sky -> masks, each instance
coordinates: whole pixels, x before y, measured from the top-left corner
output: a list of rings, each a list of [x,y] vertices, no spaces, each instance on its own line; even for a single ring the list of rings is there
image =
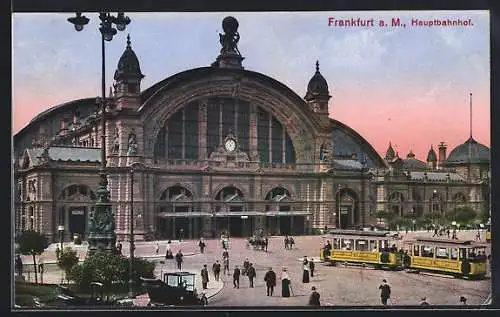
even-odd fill
[[[328,82],[331,98],[329,104],[330,116],[357,130],[383,157],[390,141],[401,157],[405,157],[411,149],[419,159],[425,160],[431,144],[435,149],[442,140],[448,145],[449,151],[469,138],[469,94],[472,93],[473,117],[473,137],[479,142],[490,147],[490,54],[489,13],[485,11],[414,11],[325,12],[125,13],[132,19],[125,32],[118,32],[113,41],[106,43],[106,85],[111,86],[118,60],[125,48],[127,34],[131,35],[132,47],[139,59],[144,78],[141,85],[142,90],[176,73],[194,68],[209,66],[219,54],[220,46],[218,33],[222,33],[221,19],[231,14],[239,21],[240,40],[237,46],[244,57],[243,65],[245,69],[262,73],[284,83],[301,97],[305,95],[308,83],[315,71],[315,62],[319,59],[320,71]],[[97,13],[83,13],[91,20],[82,32],[77,32],[66,19],[75,15],[68,13],[14,13],[12,20],[13,91],[12,134],[16,133],[41,111],[67,101],[101,95],[101,47]],[[412,18],[424,21],[439,19],[470,21],[472,26],[411,26]],[[329,21],[352,19],[374,19],[374,26],[329,26]],[[406,27],[391,26],[392,18],[398,18]],[[382,19],[389,25],[382,27],[377,23]]]

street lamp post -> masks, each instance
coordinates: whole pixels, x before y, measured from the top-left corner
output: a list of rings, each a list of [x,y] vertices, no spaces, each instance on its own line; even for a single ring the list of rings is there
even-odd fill
[[[118,12],[116,17],[112,15],[108,12],[99,12],[100,23],[102,64],[101,83],[101,98],[97,98],[96,102],[100,105],[101,111],[101,163],[99,171],[100,180],[97,192],[98,198],[94,212],[91,219],[93,225],[89,231],[89,251],[93,252],[99,249],[112,250],[115,246],[116,238],[116,234],[114,230],[114,224],[115,222],[109,197],[108,184],[106,170],[106,137],[105,133],[106,125],[106,108],[108,101],[106,98],[105,69],[105,41],[111,41],[118,30],[123,31],[130,22],[129,18],[125,16],[123,12]],[[66,19],[74,25],[76,31],[82,31],[85,25],[90,21],[78,11],[75,17]],[[107,219],[104,223],[99,219]],[[96,229],[102,227],[104,225],[105,229]],[[112,26],[115,25],[116,29]]]
[[[337,189],[338,187],[337,193],[338,191],[338,224],[339,222],[338,228],[341,229],[342,229],[341,224],[341,195],[342,185],[338,184]]]
[[[63,225],[59,225],[58,228],[60,244],[60,249],[62,252],[63,248],[63,243],[64,233],[64,229],[65,229]]]
[[[130,181],[131,185],[130,190],[131,199],[130,214],[130,243],[129,248],[130,246],[129,267],[129,296],[131,299],[134,295],[133,288],[133,266],[135,246],[134,239],[134,183],[134,169],[135,168],[131,167],[130,172]]]

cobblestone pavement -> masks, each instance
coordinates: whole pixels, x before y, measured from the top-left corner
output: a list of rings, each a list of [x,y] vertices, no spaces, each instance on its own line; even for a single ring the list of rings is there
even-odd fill
[[[315,286],[320,294],[322,305],[380,305],[380,300],[378,287],[382,279],[387,279],[392,289],[392,305],[415,305],[419,303],[420,298],[425,296],[431,305],[457,305],[460,296],[465,296],[471,305],[483,304],[490,292],[490,279],[471,281],[433,274],[414,274],[401,271],[389,271],[349,266],[329,266],[319,263],[315,266],[317,271],[309,284],[303,284],[301,258],[305,256],[317,258],[319,254],[319,249],[327,238],[322,236],[295,237],[296,245],[293,250],[285,250],[283,246],[283,237],[271,237],[268,252],[247,248],[246,239],[236,238],[230,239],[230,269],[233,270],[235,264],[241,267],[245,257],[254,264],[257,274],[254,288],[249,288],[247,279],[242,276],[239,289],[232,288],[232,275],[221,276],[224,284],[222,291],[209,300],[209,306],[268,306],[272,305],[293,306],[307,305],[311,287]],[[210,269],[215,260],[222,261],[222,251],[219,240],[206,240],[207,247],[204,254],[200,254],[196,241],[191,240],[172,244],[172,249],[175,254],[180,248],[184,254],[193,254],[185,257],[184,265],[187,270],[199,272],[205,263]],[[266,289],[263,277],[269,267],[273,268],[279,279],[282,267],[287,267],[290,275],[294,296],[287,298],[281,298],[281,284],[279,280],[273,297],[266,296]],[[146,257],[154,256],[156,242],[143,242],[137,244],[136,255]],[[405,236],[403,240],[417,236],[432,236],[430,232],[410,232]],[[475,239],[475,231],[457,233],[460,239]],[[167,260],[162,269],[158,265],[156,270],[174,270],[174,260]],[[165,252],[165,242],[160,242],[160,256]],[[123,243],[124,254],[128,256],[128,245]],[[484,231],[482,237],[484,241]]]

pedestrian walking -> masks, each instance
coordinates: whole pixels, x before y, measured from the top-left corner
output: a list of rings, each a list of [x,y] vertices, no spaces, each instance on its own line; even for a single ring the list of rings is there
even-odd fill
[[[222,254],[222,258],[224,259],[228,259],[229,258],[229,254],[227,250],[224,250]]]
[[[307,264],[304,264],[303,267],[303,283],[309,283],[310,281],[309,272],[309,268]]]
[[[159,245],[160,244],[156,243],[155,250],[155,254],[158,255],[159,253]]]
[[[289,237],[289,249],[291,250],[293,249],[293,245],[295,244],[294,238],[293,237]]]
[[[214,275],[215,281],[219,281],[220,272],[221,270],[221,266],[218,260],[213,264],[212,269]]]
[[[203,306],[207,306],[208,304],[208,298],[206,296],[205,291],[200,292],[202,293],[200,299],[200,304]]]
[[[387,283],[386,279],[384,279],[383,278],[382,283],[379,287],[380,292],[381,300],[382,305],[387,306],[387,303],[390,298],[391,293],[391,289],[389,285]]]
[[[18,276],[22,277],[23,275],[23,262],[21,256],[18,254],[16,257],[15,261],[15,265],[16,271],[18,275]]]
[[[267,296],[273,296],[274,288],[276,285],[276,275],[272,268],[269,268],[268,272],[266,272],[264,279],[267,289]]]
[[[454,227],[452,234],[452,239],[458,239],[457,234],[457,232],[455,228]]]
[[[249,281],[249,286],[250,288],[254,288],[254,279],[256,276],[256,272],[255,268],[254,268],[252,263],[250,263],[249,266],[247,273],[247,274]]]
[[[173,259],[173,253],[171,249],[170,240],[167,242],[166,249],[166,253],[165,258],[168,259]]]
[[[179,231],[179,242],[182,242],[184,238],[184,230],[182,227]]]
[[[237,265],[236,266],[233,273],[233,287],[239,289],[240,276],[241,272]]]
[[[268,250],[268,246],[269,242],[267,235],[264,240],[264,242],[265,252],[269,251]]]
[[[311,289],[312,291],[312,292],[309,299],[309,306],[321,306],[320,303],[320,294],[316,291],[316,287],[314,286],[313,285]]]
[[[432,237],[436,237],[439,236],[438,233],[438,228],[435,228],[434,231],[433,235],[432,236]]]
[[[315,266],[314,261],[312,258],[309,262],[310,276],[313,277],[314,277]]]
[[[228,276],[229,274],[230,276],[229,262],[229,258],[224,258],[223,261],[223,274],[225,275],[227,271]]]
[[[39,259],[38,270],[40,274],[40,281],[42,285],[43,283],[44,266],[44,264],[43,259]]]
[[[450,238],[450,229],[448,228],[446,232],[447,233],[447,237]]]
[[[467,305],[467,298],[464,296],[460,296],[459,300],[460,304],[465,305]]]
[[[288,236],[285,236],[284,240],[284,244],[285,250],[289,249],[289,240]]]
[[[204,264],[203,269],[201,271],[202,285],[202,289],[205,290],[207,289],[207,285],[209,281],[209,277],[208,273],[207,266],[208,265]]]
[[[61,251],[59,247],[60,246],[56,246],[56,250],[55,251],[56,255],[56,259],[58,260],[60,256]]]
[[[243,263],[243,270],[242,275],[247,275],[248,271],[249,266],[250,268],[250,263],[247,257]]]
[[[476,234],[476,241],[480,241],[481,239],[481,235],[479,229],[478,230]]]
[[[179,271],[182,270],[183,255],[181,250],[179,250],[176,255],[175,257],[177,264],[177,268]]]
[[[203,237],[201,237],[198,246],[199,244],[200,252],[201,253],[203,254],[206,246],[206,245]]]
[[[420,306],[429,306],[429,304],[426,300],[426,297],[422,297],[420,302]]]
[[[290,297],[290,292],[291,282],[286,268],[283,268],[281,276],[282,286],[282,297]]]

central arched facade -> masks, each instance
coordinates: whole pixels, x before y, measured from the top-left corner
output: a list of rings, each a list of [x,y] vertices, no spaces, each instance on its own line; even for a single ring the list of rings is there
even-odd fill
[[[312,139],[322,127],[321,122],[312,116],[305,101],[284,85],[267,76],[254,72],[230,69],[221,69],[203,68],[189,71],[175,75],[152,87],[143,95],[146,99],[139,111],[144,123],[144,146],[145,154],[158,159],[164,158],[207,159],[224,138],[231,134],[236,135],[241,151],[248,151],[249,159],[268,163],[307,162],[319,158],[319,153],[312,153]]]

